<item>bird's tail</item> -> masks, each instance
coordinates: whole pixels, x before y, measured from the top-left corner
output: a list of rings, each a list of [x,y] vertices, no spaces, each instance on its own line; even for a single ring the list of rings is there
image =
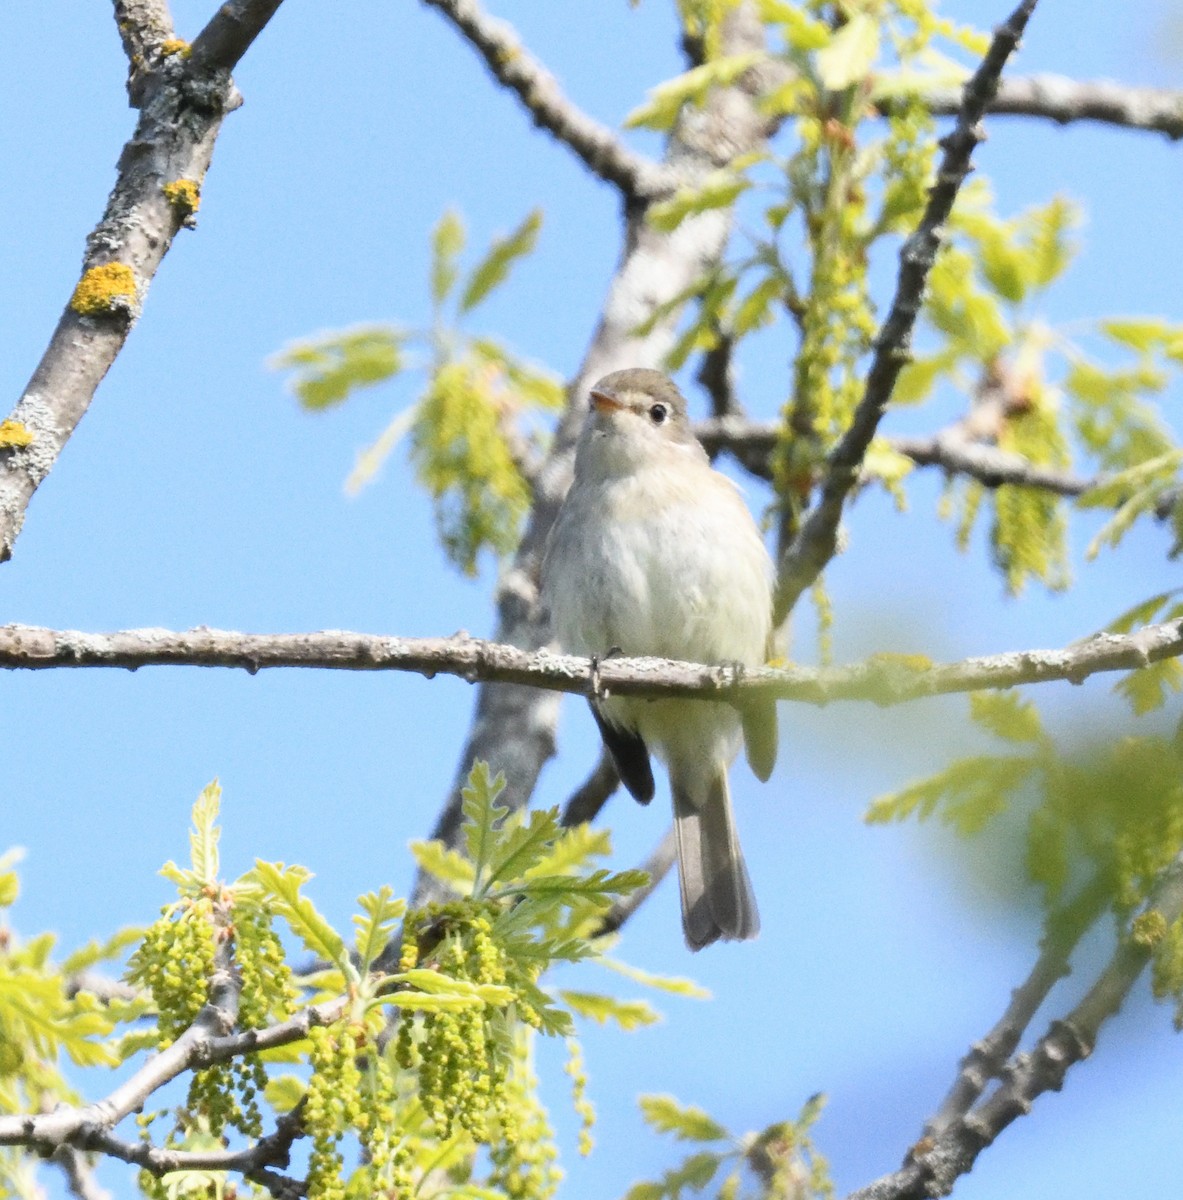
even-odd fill
[[[697,797],[702,783],[692,792],[675,778],[671,779],[675,815],[684,936],[691,950],[698,950],[716,940],[743,940],[755,937],[759,931],[759,918],[754,894],[741,851],[732,814],[726,770],[722,768],[711,779],[702,800]]]

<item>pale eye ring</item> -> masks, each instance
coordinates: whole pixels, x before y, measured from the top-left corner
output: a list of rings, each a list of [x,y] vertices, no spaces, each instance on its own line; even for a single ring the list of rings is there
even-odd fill
[[[668,419],[669,413],[669,409],[666,404],[659,402],[654,404],[648,409],[648,414],[652,422],[656,425],[662,425]]]

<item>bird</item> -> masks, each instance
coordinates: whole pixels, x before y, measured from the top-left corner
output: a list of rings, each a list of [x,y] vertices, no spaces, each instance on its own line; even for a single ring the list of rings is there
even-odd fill
[[[713,468],[691,427],[686,402],[674,382],[656,369],[630,368],[606,375],[590,389],[588,409],[576,444],[573,479],[550,531],[541,567],[541,597],[560,649],[598,662],[613,655],[652,656],[713,664],[764,665],[772,650],[774,569],[762,536],[736,484]],[[739,709],[725,701],[596,696],[590,705],[604,743],[627,790],[644,805],[656,794],[650,753],[667,766],[674,811],[684,937],[693,951],[719,940],[746,940],[759,932],[758,909],[732,815],[728,772],[743,740],[751,769],[764,782],[770,777],[777,755],[777,721],[774,701],[747,702]]]

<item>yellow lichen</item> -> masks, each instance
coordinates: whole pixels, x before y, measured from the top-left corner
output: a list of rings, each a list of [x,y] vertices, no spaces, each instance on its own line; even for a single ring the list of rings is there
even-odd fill
[[[174,38],[170,38],[162,42],[160,46],[161,53],[166,56],[176,54],[186,57],[190,54],[190,43],[182,39]]]
[[[1150,949],[1159,944],[1166,935],[1168,927],[1166,919],[1162,913],[1155,909],[1151,909],[1140,914],[1134,919],[1131,929],[1131,937],[1136,944]]]
[[[128,310],[136,295],[135,279],[130,267],[123,263],[112,262],[93,267],[86,271],[77,285],[70,302],[70,307],[82,316],[100,316]]]
[[[30,445],[34,440],[34,434],[21,422],[11,419],[0,422],[0,449],[18,448]]]
[[[166,182],[162,186],[162,190],[171,207],[183,218],[196,212],[200,204],[200,190],[199,185],[196,181],[184,178]]]

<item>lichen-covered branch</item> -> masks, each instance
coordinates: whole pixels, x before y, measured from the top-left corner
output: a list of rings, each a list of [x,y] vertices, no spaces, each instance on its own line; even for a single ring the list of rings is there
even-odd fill
[[[131,70],[134,74],[143,62],[166,41],[174,36],[172,20],[167,0],[114,0],[115,20]]]
[[[955,127],[942,141],[944,152],[925,211],[915,232],[904,243],[896,292],[888,314],[876,338],[864,392],[848,428],[829,457],[820,496],[780,563],[775,609],[776,624],[781,623],[802,592],[813,583],[835,553],[839,525],[847,497],[858,482],[864,458],[889,403],[898,375],[910,356],[910,344],[928,276],[944,237],[944,226],[964,179],[970,173],[972,153],[984,135],[978,123],[996,91],[1003,68],[1017,46],[1037,0],[1025,0],[996,31],[984,60],[965,87]]]
[[[474,0],[423,0],[446,17],[479,52],[495,79],[516,94],[535,122],[574,152],[593,174],[618,188],[628,200],[649,199],[672,187],[673,180],[666,169],[630,149],[616,132],[579,109],[563,92],[556,78],[522,46],[513,27],[507,22],[493,18]]]
[[[910,1152],[902,1168],[852,1193],[848,1200],[923,1200],[948,1195],[957,1179],[971,1170],[978,1157],[1012,1122],[1028,1113],[1039,1095],[1062,1088],[1068,1069],[1092,1053],[1102,1024],[1119,1009],[1151,958],[1151,945],[1127,935],[1122,938],[1109,961],[1086,994],[1064,1017],[1051,1022],[1048,1030],[1029,1051],[1013,1056],[1002,1071],[998,1087],[960,1118],[950,1120],[940,1130],[922,1137]],[[1142,912],[1156,911],[1168,926],[1183,916],[1183,854],[1162,872]]]
[[[842,700],[894,704],[929,696],[1058,681],[1080,682],[1096,673],[1136,669],[1183,653],[1183,619],[1145,627],[1132,634],[1101,633],[1061,649],[1016,651],[941,664],[919,656],[883,654],[846,667],[745,668],[733,665],[701,665],[654,658],[610,658],[593,667],[589,659],[467,638],[400,638],[338,631],[265,635],[201,628],[179,633],[155,628],[91,634],[19,625],[0,626],[0,669],[116,668],[134,670],[148,666],[191,666],[241,669],[253,673],[263,669],[286,668],[412,672],[431,678],[440,673],[478,682],[586,696],[701,697],[735,700],[757,696],[820,705]]]
[[[1183,139],[1183,91],[1133,86],[1105,80],[1078,80],[1054,74],[1040,74],[1027,77],[1013,77],[1002,81],[994,97],[987,106],[987,113],[1042,118],[1061,124],[1089,121],[1125,128],[1161,133],[1171,140]],[[942,116],[958,113],[961,96],[954,88],[926,93],[926,100],[934,113]]]
[[[142,308],[151,282],[180,227],[191,224],[223,117],[240,102],[227,70],[278,5],[278,0],[223,4],[197,41],[201,53],[187,53],[184,44],[159,37],[171,29],[166,5],[158,0],[123,0],[114,7],[131,65],[129,95],[140,113],[135,130],[119,160],[117,178],[101,220],[88,237],[80,275],[41,360],[6,423],[8,435],[0,449],[0,563],[10,558],[30,501],[89,406],[99,384],[121,349]]]

